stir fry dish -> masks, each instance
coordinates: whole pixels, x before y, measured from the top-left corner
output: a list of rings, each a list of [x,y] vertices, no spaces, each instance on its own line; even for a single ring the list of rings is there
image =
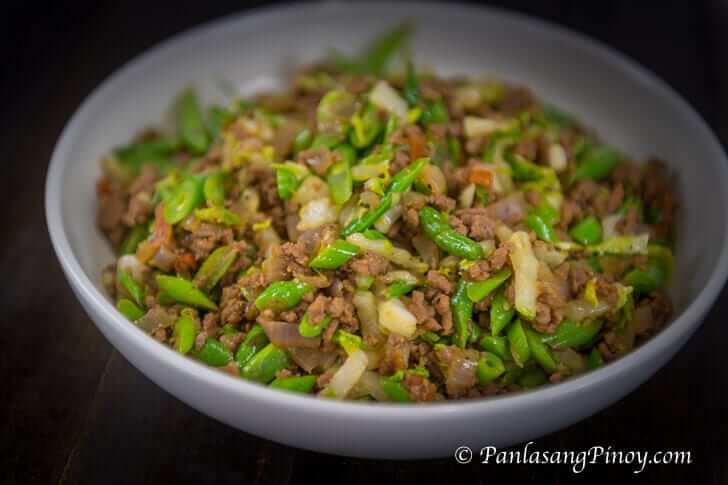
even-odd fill
[[[97,184],[99,225],[119,256],[103,273],[103,281],[120,312],[134,325],[180,353],[240,378],[283,390],[335,399],[417,402],[490,396],[554,383],[596,368],[633,350],[668,322],[672,309],[666,290],[672,267],[673,222],[677,203],[667,164],[654,158],[640,164],[600,140],[573,117],[536,98],[527,88],[492,79],[440,78],[430,68],[416,67],[406,47],[411,27],[405,24],[381,36],[355,57],[334,52],[321,63],[297,70],[286,91],[229,100],[227,105],[204,106],[190,87],[173,101],[174,129],[147,129],[102,159],[103,173]]]

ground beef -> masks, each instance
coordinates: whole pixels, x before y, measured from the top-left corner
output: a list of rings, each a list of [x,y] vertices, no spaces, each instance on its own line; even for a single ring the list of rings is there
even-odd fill
[[[513,279],[510,279],[508,283],[507,283],[504,291],[504,295],[509,303],[512,305],[516,304],[515,303],[515,284]]]
[[[425,295],[422,291],[416,290],[412,292],[409,302],[407,305],[409,311],[416,317],[418,325],[427,330],[436,331],[440,330],[441,328],[440,324],[435,319],[435,310],[425,299]]]
[[[143,166],[139,175],[133,180],[128,189],[129,196],[130,196],[128,205],[123,217],[123,221],[126,225],[131,226],[147,222],[151,217],[154,212],[153,196],[155,189],[155,184],[159,177],[159,170],[153,165],[148,164]]]
[[[585,262],[572,262],[569,267],[569,275],[568,279],[572,295],[578,295],[586,284],[593,276],[593,272]]]
[[[570,198],[582,207],[588,205],[593,198],[597,195],[600,190],[600,187],[597,183],[590,179],[583,179],[576,183],[576,184],[570,193]]]
[[[339,325],[339,319],[332,319],[327,327],[324,331],[322,335],[323,345],[323,350],[328,351],[334,351],[335,347],[333,343],[333,337]]]
[[[218,312],[211,312],[204,315],[202,322],[200,331],[198,334],[195,341],[195,349],[200,351],[208,337],[216,337],[220,327],[220,320]]]
[[[453,229],[460,234],[464,235],[468,235],[468,229],[465,225],[460,218],[455,215],[449,215],[448,222]]]
[[[426,278],[426,282],[429,286],[440,290],[446,294],[451,294],[454,290],[454,284],[445,276],[441,273],[437,271],[432,270],[427,273]]]
[[[271,255],[266,264],[265,269],[270,278],[274,280],[282,280],[289,276],[293,277],[306,272],[306,266],[309,258],[303,249],[300,243],[286,242],[280,245],[275,245],[271,247]]]
[[[220,318],[223,324],[223,325],[228,324],[234,325],[241,322],[245,313],[245,305],[241,293],[241,288],[237,285],[233,285],[223,288],[220,309]]]
[[[616,225],[616,229],[620,234],[629,235],[634,235],[639,231],[641,224],[638,209],[632,205],[627,211],[625,215],[618,221]]]
[[[618,183],[630,188],[635,189],[640,188],[642,176],[640,167],[633,163],[628,161],[624,161],[617,165],[610,175],[611,179],[614,183]]]
[[[440,317],[440,326],[443,334],[447,335],[452,332],[453,324],[450,302],[450,297],[444,294],[439,294],[432,299],[434,309]]]
[[[148,221],[154,212],[154,207],[151,194],[144,192],[139,192],[130,198],[127,208],[123,216],[123,220],[124,224],[131,226],[148,222]]]
[[[624,188],[622,183],[616,183],[609,194],[605,212],[608,214],[614,213],[619,209],[623,202],[625,194]]]
[[[468,229],[468,233],[470,237],[478,241],[489,239],[493,237],[498,222],[489,215],[490,211],[486,208],[468,208],[459,210],[455,213],[462,221]]]
[[[539,140],[535,138],[531,137],[524,137],[519,140],[514,149],[515,153],[523,157],[528,160],[533,161],[537,159],[539,147]]]
[[[318,376],[316,384],[317,388],[322,389],[328,385],[336,371],[339,370],[336,368],[330,368]]]
[[[391,164],[390,168],[392,173],[396,173],[398,172],[410,164],[411,159],[406,148],[403,147],[398,149],[395,153],[394,159]]]
[[[524,87],[514,86],[509,86],[503,96],[495,103],[497,108],[502,111],[507,115],[517,115],[527,110],[535,104],[535,100],[530,90]]]
[[[370,89],[373,84],[373,80],[371,77],[363,75],[354,75],[346,81],[346,89],[354,94],[360,94],[364,93]]]
[[[218,246],[230,244],[234,241],[232,229],[220,225],[205,223],[200,223],[198,227],[192,232],[187,234],[182,241],[183,246],[190,250],[197,261],[202,261],[207,258],[212,251]]]
[[[418,211],[413,208],[405,208],[403,212],[402,218],[407,228],[414,230],[419,227],[419,218]]]
[[[389,268],[389,261],[377,254],[369,252],[364,252],[364,253],[354,258],[347,263],[349,268],[355,273],[362,276],[376,276],[387,272]]]
[[[459,193],[463,188],[469,184],[469,178],[472,167],[480,165],[482,162],[478,159],[470,159],[467,165],[454,168],[454,169],[445,171],[446,181],[447,179],[447,185],[451,193]]]
[[[657,290],[649,295],[647,302],[651,309],[654,322],[654,328],[658,329],[665,325],[673,313],[673,307],[670,298],[664,290]]]
[[[486,260],[481,260],[474,263],[468,267],[467,272],[469,279],[476,281],[481,281],[487,279],[490,275],[490,263]]]
[[[537,206],[540,203],[541,199],[541,195],[538,191],[529,190],[524,193],[524,197],[527,203],[533,206]]]
[[[323,295],[318,295],[314,300],[309,306],[307,310],[309,322],[313,324],[316,324],[322,321],[325,317],[327,313],[327,308],[330,304],[330,298]]]
[[[300,320],[300,316],[298,311],[294,310],[287,310],[289,311],[284,311],[279,314],[278,319],[284,322],[289,323],[296,323]]]
[[[118,184],[111,181],[110,179],[102,178],[97,184],[98,205],[97,218],[97,224],[114,245],[118,245],[122,240],[124,236],[125,228],[122,222],[126,207],[126,198],[122,187]]]
[[[538,298],[536,312],[536,316],[532,324],[535,329],[542,333],[553,333],[564,318],[564,314],[566,303],[560,295],[550,291],[543,291]]]
[[[155,330],[151,333],[151,334],[153,338],[161,343],[166,343],[168,339],[169,331],[165,328],[159,328]]]
[[[450,212],[454,209],[456,204],[455,200],[443,194],[432,194],[429,198],[429,203],[437,208],[438,210],[446,212]]]
[[[244,337],[243,333],[239,332],[236,332],[231,334],[223,335],[219,338],[220,342],[229,350],[234,353],[237,349],[242,341]]]
[[[508,260],[510,252],[510,244],[504,243],[494,250],[494,251],[490,256],[487,261],[489,265],[491,271],[497,271],[504,267]]]
[[[403,370],[408,368],[410,349],[408,339],[396,333],[390,333],[385,344],[382,358],[379,365],[379,373],[382,375],[391,375],[399,370]]]
[[[428,379],[419,375],[411,373],[406,373],[403,384],[412,399],[417,402],[426,402],[435,400],[437,396],[437,386]]]
[[[128,190],[129,194],[132,196],[142,192],[153,194],[155,190],[155,185],[160,176],[160,173],[156,166],[148,164],[143,165],[139,174],[130,184]]]
[[[559,228],[566,230],[572,223],[581,219],[583,213],[579,204],[573,200],[567,199],[562,202],[560,213],[560,219],[558,225]]]
[[[390,139],[392,143],[399,145],[405,149],[408,160],[407,164],[403,164],[404,159],[400,157],[400,160],[395,159],[395,164],[389,167],[392,174],[396,173],[410,163],[408,161],[415,160],[426,155],[427,147],[427,141],[420,127],[416,125],[407,124],[405,127],[397,129],[392,135]]]
[[[334,297],[331,301],[330,305],[327,308],[328,313],[335,319],[339,320],[343,324],[350,330],[354,330],[358,329],[359,323],[356,314],[356,310],[351,300],[350,297]]]

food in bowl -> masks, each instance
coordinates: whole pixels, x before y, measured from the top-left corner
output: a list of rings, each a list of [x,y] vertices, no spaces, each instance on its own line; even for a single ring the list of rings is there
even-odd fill
[[[665,290],[671,274],[673,222],[677,202],[666,165],[655,159],[641,166],[605,144],[571,117],[538,100],[528,89],[497,80],[443,79],[408,62],[401,72],[386,69],[411,30],[406,24],[378,38],[358,59],[340,55],[295,73],[288,90],[203,108],[193,90],[186,90],[174,100],[175,130],[148,130],[102,159],[104,174],[98,182],[98,223],[120,257],[104,273],[104,281],[120,312],[154,338],[210,366],[279,389],[341,399],[417,402],[495,395],[556,382],[597,367],[628,352],[666,324],[673,309]]]

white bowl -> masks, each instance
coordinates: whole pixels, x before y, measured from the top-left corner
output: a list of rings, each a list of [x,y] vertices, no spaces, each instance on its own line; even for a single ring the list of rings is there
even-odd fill
[[[279,442],[324,452],[363,457],[394,458],[436,457],[451,454],[457,446],[509,445],[537,437],[589,416],[624,396],[652,375],[689,339],[720,291],[728,271],[727,229],[728,174],[726,157],[714,135],[699,116],[663,82],[630,61],[591,40],[543,22],[496,10],[444,4],[322,3],[269,9],[218,21],[173,38],[123,67],[101,85],[81,106],[63,132],[52,157],[46,185],[46,211],[52,243],[69,282],[89,316],[108,339],[132,364],[170,393],[204,413],[237,428]],[[98,159],[112,147],[128,140],[139,128],[161,119],[173,95],[192,82],[210,99],[220,94],[219,81],[231,81],[246,91],[272,85],[294,65],[319,58],[330,46],[349,51],[400,20],[415,17],[417,28],[412,44],[418,62],[434,67],[442,74],[491,74],[531,86],[540,97],[578,115],[609,142],[638,158],[657,155],[668,160],[675,171],[682,202],[678,224],[676,277],[673,286],[677,318],[638,350],[592,373],[533,391],[487,399],[414,406],[341,402],[279,392],[216,371],[178,354],[149,337],[118,314],[100,286],[101,268],[113,260],[113,254],[95,225],[95,181],[99,173]]]

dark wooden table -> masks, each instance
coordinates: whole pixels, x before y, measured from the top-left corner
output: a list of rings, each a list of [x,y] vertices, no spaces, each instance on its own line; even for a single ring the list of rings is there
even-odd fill
[[[457,483],[524,481],[528,479],[553,482],[599,479],[711,484],[728,483],[727,395],[728,367],[723,361],[727,335],[728,296],[726,292],[681,354],[640,389],[608,409],[580,423],[535,441],[539,450],[585,450],[596,444],[624,450],[691,450],[693,465],[652,466],[635,476],[627,466],[595,466],[576,476],[564,465],[457,465],[453,459],[406,463],[348,459],[293,449],[231,429],[187,407],[146,379],[110,346],[83,312],[62,275],[47,236],[43,211],[44,178],[51,151],[64,124],[85,96],[121,64],[170,35],[204,21],[242,8],[237,2],[216,3],[214,7],[198,1],[163,5],[99,2],[69,6],[11,2],[2,19],[3,52],[0,80],[4,100],[0,128],[0,186],[6,200],[0,207],[4,229],[0,230],[0,321],[0,370],[3,378],[0,393],[0,483],[296,483],[331,478],[341,483],[371,483],[371,478],[389,481]],[[614,2],[551,1],[537,4],[523,0],[511,7],[569,26],[605,41],[655,71],[691,102],[723,138],[728,141],[727,8],[724,3]]]

